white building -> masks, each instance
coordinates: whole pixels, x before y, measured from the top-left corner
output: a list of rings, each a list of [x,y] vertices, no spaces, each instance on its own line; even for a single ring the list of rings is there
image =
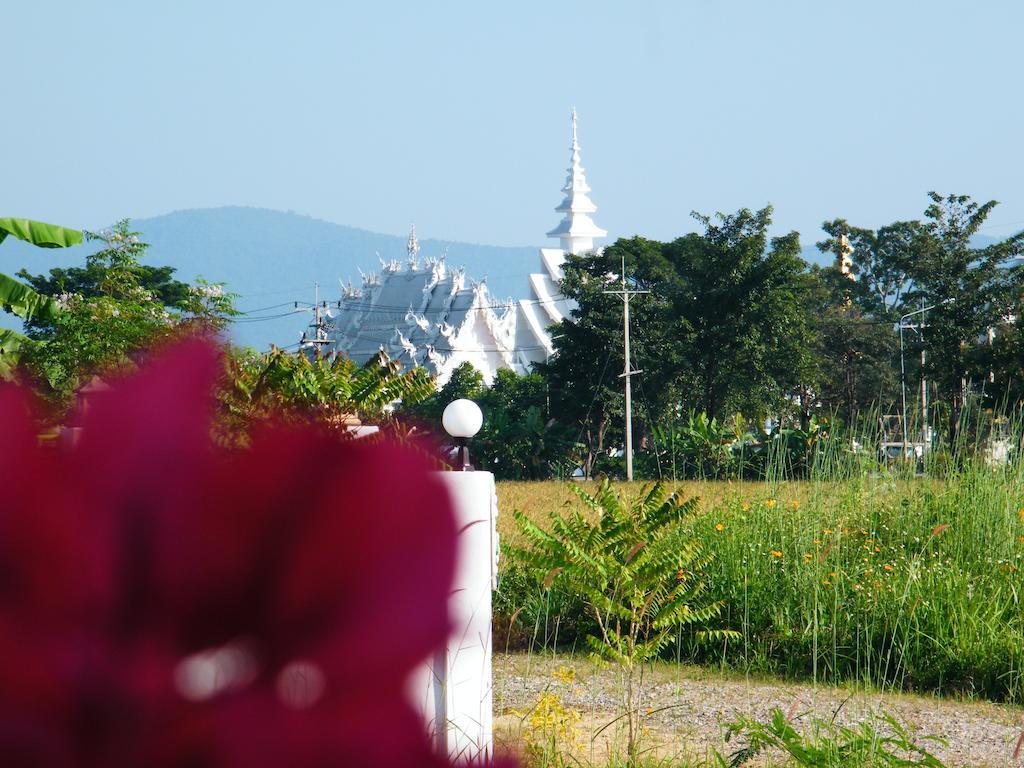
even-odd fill
[[[571,157],[562,203],[555,210],[564,214],[561,223],[547,235],[559,239],[560,248],[540,248],[540,271],[529,275],[524,299],[499,301],[491,295],[485,283],[472,280],[460,269],[449,269],[444,259],[422,258],[414,226],[408,239],[406,263],[381,261],[380,272],[363,276],[361,286],[345,286],[336,311],[327,319],[327,350],[342,352],[358,362],[366,362],[382,349],[393,359],[427,367],[442,387],[456,367],[469,361],[490,384],[497,370],[507,367],[523,375],[534,363],[544,360],[554,351],[548,328],[570,313],[571,305],[560,293],[561,268],[567,253],[576,254],[594,250],[594,240],[608,234],[594,223],[590,215],[598,210],[590,199],[577,138],[577,116],[573,109]]]

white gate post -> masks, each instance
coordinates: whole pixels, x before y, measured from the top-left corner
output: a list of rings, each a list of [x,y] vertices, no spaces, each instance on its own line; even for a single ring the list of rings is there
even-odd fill
[[[422,712],[431,738],[438,752],[458,762],[490,763],[493,757],[492,668],[492,592],[497,583],[498,536],[496,527],[497,501],[493,473],[479,471],[451,471],[437,473],[450,495],[458,533],[455,576],[449,600],[449,611],[453,629],[446,648],[437,652],[414,676],[411,682],[415,706]]]

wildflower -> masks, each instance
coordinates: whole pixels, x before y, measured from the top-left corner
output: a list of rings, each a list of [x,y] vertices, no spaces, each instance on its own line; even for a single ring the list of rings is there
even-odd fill
[[[715,525],[715,530],[719,532],[720,532],[724,531],[725,527],[723,523],[719,523]]]
[[[749,502],[743,502],[742,507],[742,511],[745,512],[749,512],[751,508],[751,506]]]
[[[833,529],[829,529],[825,528],[827,529],[823,529],[823,535],[830,535],[830,534],[834,533]]]
[[[576,671],[574,667],[568,667],[562,666],[553,675],[555,679],[565,683],[574,683],[576,679]]]
[[[683,569],[679,569],[677,572],[676,576],[677,580],[681,580],[685,579],[686,575],[687,572]]]
[[[781,558],[783,557],[783,553],[781,551],[775,550],[771,550],[770,553],[773,556],[777,558]]]
[[[0,747],[6,765],[183,765],[314,766],[333,758],[361,765],[437,765],[408,697],[408,675],[444,641],[450,627],[445,607],[451,589],[456,531],[445,492],[416,455],[393,446],[344,443],[316,431],[270,427],[254,436],[250,450],[230,454],[216,450],[209,438],[218,361],[208,348],[193,343],[163,353],[161,362],[118,384],[85,414],[80,441],[73,451],[38,448],[37,430],[17,389],[0,389],[0,461],[8,470],[0,513],[0,571],[11,588],[0,590]],[[312,467],[331,482],[311,483],[302,477]]]
[[[791,501],[790,505],[793,510],[797,510],[800,506],[799,501],[795,500]]]
[[[1018,535],[1018,540],[1020,543],[1024,543],[1024,535],[1020,535],[1019,537]]]
[[[765,501],[765,506],[770,509],[775,507],[776,505],[776,500],[774,499],[769,499]]]
[[[811,560],[814,556],[810,553],[803,553],[803,558],[807,560]]]
[[[880,552],[880,548],[876,546],[875,548],[874,546],[874,552],[878,553]]]
[[[886,565],[883,565],[884,570],[891,572],[894,570],[893,566],[889,564],[884,564]]]
[[[827,579],[823,579],[822,582],[822,584],[826,586],[831,585],[831,581]]]

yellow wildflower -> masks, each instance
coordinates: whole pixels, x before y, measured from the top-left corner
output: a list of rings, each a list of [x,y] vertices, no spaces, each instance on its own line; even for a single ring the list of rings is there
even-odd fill
[[[893,566],[889,564],[882,565],[884,566],[882,567],[887,571],[891,572],[894,570]]]
[[[831,585],[831,581],[827,579],[823,579],[822,582],[823,585]]]
[[[562,666],[552,675],[555,679],[565,683],[573,683],[576,679],[576,672],[575,668]]]
[[[823,535],[828,535],[833,533],[834,532],[833,529],[827,529],[827,528],[823,530]]]
[[[783,553],[781,551],[775,550],[771,550],[770,553],[773,556],[777,558],[781,558],[783,557]]]
[[[749,512],[751,508],[751,506],[749,502],[743,502],[742,507],[742,511],[745,512]]]
[[[775,507],[776,503],[776,499],[768,499],[765,503],[766,507],[771,508]]]
[[[793,508],[791,509],[797,510],[799,507],[799,501],[795,500],[793,500],[789,505]]]
[[[715,530],[720,532],[725,530],[724,529],[725,527],[723,523],[719,523],[715,525]]]
[[[677,572],[676,576],[677,580],[682,580],[684,579],[686,575],[686,571],[680,568]]]
[[[803,557],[808,560],[812,559],[813,557],[814,556],[810,553],[804,553]]]

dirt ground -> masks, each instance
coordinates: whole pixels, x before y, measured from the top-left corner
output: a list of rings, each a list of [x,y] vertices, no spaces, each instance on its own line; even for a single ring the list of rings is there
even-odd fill
[[[1017,759],[1012,756],[1020,738],[1024,738],[1024,707],[889,693],[861,689],[795,684],[718,674],[702,669],[663,663],[649,672],[645,679],[645,745],[656,758],[688,758],[699,762],[716,748],[726,756],[740,745],[723,743],[723,725],[740,714],[766,721],[774,707],[791,714],[796,723],[809,724],[815,717],[850,726],[887,712],[906,724],[924,746],[949,766],[970,766],[980,768],[1013,768],[1024,765],[1024,748]],[[622,721],[610,724],[621,711],[618,672],[582,658],[495,654],[494,691],[496,741],[515,747],[528,738],[529,715],[544,692],[558,694],[562,707],[579,714],[572,752],[582,764],[607,765],[609,752],[621,754],[624,741]],[[926,736],[942,738],[946,745],[924,740]]]

